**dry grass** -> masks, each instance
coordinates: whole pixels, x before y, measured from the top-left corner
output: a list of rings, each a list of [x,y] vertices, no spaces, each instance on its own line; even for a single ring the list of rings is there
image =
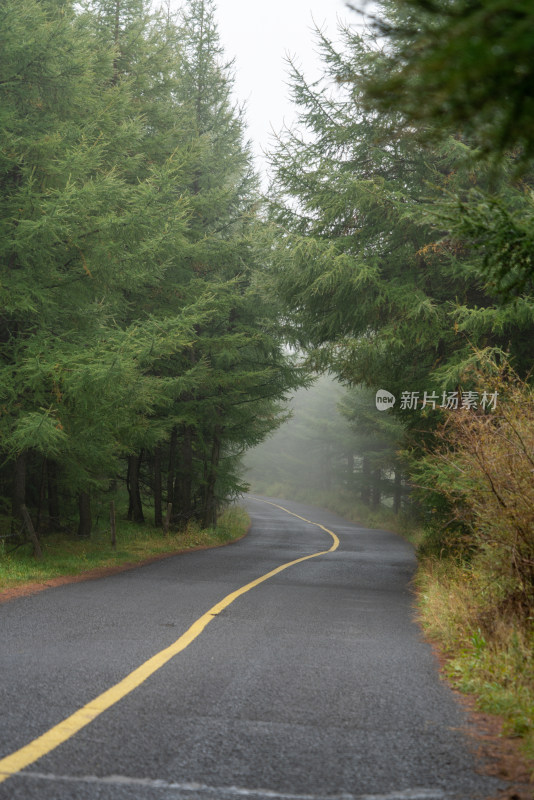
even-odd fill
[[[499,394],[498,408],[490,414],[480,411],[463,410],[449,413],[445,423],[437,433],[438,448],[422,462],[420,469],[421,483],[445,498],[451,510],[451,518],[444,523],[444,527],[455,524],[464,531],[463,540],[467,551],[476,553],[478,568],[486,574],[486,583],[498,586],[493,591],[494,600],[520,616],[532,616],[534,607],[534,395],[531,388],[508,370],[502,370],[491,378]],[[475,375],[481,384],[488,382],[487,375]],[[447,547],[446,533],[442,540]]]
[[[479,565],[476,559],[469,566],[429,557],[421,562],[416,580],[420,621],[430,639],[438,643],[446,658],[446,674],[454,686],[462,691],[476,696],[480,710],[500,715],[505,720],[504,733],[522,738],[525,753],[532,765],[532,773],[534,779],[534,631],[530,619],[498,611],[504,593],[498,582],[488,583],[485,564]]]
[[[534,398],[531,388],[508,368],[490,364],[489,368],[468,376],[479,387],[490,382],[498,391],[498,408],[490,414],[470,411],[451,412],[442,428],[437,432],[438,446],[419,466],[420,483],[433,497],[438,493],[445,501],[441,533],[433,529],[433,540],[439,545],[422,551],[417,583],[421,622],[430,638],[439,643],[447,658],[447,672],[456,687],[463,691],[475,694],[482,710],[501,715],[505,721],[505,732],[522,739],[534,773]]]

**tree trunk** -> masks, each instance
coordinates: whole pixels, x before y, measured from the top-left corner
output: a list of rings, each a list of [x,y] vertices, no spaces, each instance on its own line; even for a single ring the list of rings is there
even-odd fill
[[[169,446],[168,473],[167,474],[167,505],[174,502],[174,490],[176,466],[177,435],[177,429],[175,426],[172,430]]]
[[[164,535],[166,536],[168,535],[172,512],[172,502],[167,504],[166,514],[163,523],[163,527]]]
[[[354,476],[354,452],[351,450],[347,452],[347,486],[351,492],[353,488]]]
[[[380,507],[381,495],[381,469],[376,469],[373,473],[373,477],[371,497],[371,505],[372,509],[376,510]]]
[[[371,500],[371,470],[368,456],[364,455],[362,459],[362,476],[361,499],[364,504],[369,505]]]
[[[217,504],[215,494],[215,490],[218,464],[219,464],[221,444],[220,440],[221,430],[220,426],[216,426],[213,437],[211,456],[208,467],[204,502],[204,506],[202,524],[204,528],[215,526],[217,521]]]
[[[394,513],[398,514],[401,510],[402,496],[402,474],[401,469],[395,468],[394,485],[393,508]]]
[[[153,461],[154,467],[154,525],[159,528],[163,523],[162,510],[162,485],[161,462],[161,449],[159,446],[154,449],[154,457]]]
[[[143,456],[143,451],[138,455],[130,455],[128,458],[128,464],[127,485],[129,496],[129,500],[128,519],[135,522],[141,523],[145,522],[141,499],[139,482],[140,468]]]
[[[79,522],[77,533],[78,538],[89,538],[91,534],[92,526],[91,504],[89,492],[81,492],[78,496]]]
[[[180,464],[174,489],[174,497],[173,504],[175,511],[175,517],[178,513],[181,519],[185,521],[189,520],[192,514],[192,481],[193,459],[193,436],[191,426],[184,426],[180,450]]]
[[[111,541],[112,549],[116,551],[116,518],[115,505],[114,501],[111,501],[110,506],[110,525]]]
[[[13,491],[12,505],[13,517],[21,521],[33,545],[33,556],[41,560],[43,556],[38,537],[36,533],[29,513],[26,506],[26,485],[27,463],[27,450],[17,456],[14,466]]]
[[[19,454],[16,459],[14,464],[13,477],[12,512],[13,517],[22,520],[22,507],[25,506],[26,498],[26,480],[27,458],[27,453],[26,451]]]
[[[57,478],[57,464],[53,461],[48,461],[47,466],[48,496],[48,504],[49,524],[51,529],[58,529],[60,520],[59,500]]]
[[[33,553],[34,557],[40,560],[43,558],[43,554],[40,545],[38,537],[36,533],[30,516],[25,504],[22,504],[21,509],[21,515],[25,526],[33,545]]]
[[[37,519],[36,530],[39,535],[41,533],[43,526],[43,519],[47,485],[47,463],[46,458],[43,457],[41,467],[41,477],[39,491],[39,501],[37,513]]]

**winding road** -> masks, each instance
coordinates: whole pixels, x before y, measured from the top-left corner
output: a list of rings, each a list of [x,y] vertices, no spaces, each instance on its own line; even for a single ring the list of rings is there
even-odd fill
[[[467,715],[438,674],[437,662],[413,619],[413,597],[408,586],[416,564],[411,545],[389,532],[364,529],[331,513],[297,503],[250,496],[245,501],[253,522],[248,537],[229,547],[180,555],[98,580],[66,585],[0,605],[0,798],[8,800],[268,800],[472,800],[493,797],[507,786],[484,773],[473,752]]]

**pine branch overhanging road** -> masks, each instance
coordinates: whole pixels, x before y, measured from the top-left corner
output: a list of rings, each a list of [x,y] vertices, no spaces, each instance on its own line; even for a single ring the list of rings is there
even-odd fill
[[[90,800],[194,800],[252,798],[256,800],[360,799],[391,800],[465,800],[488,797],[507,787],[481,773],[463,729],[469,723],[453,694],[439,678],[434,657],[415,624],[409,583],[415,564],[411,546],[392,534],[363,529],[324,511],[280,500],[285,509],[257,498],[246,500],[254,524],[248,537],[231,547],[182,555],[97,581],[67,585],[2,605],[0,767],[15,772],[0,784],[1,800]],[[75,716],[139,669],[173,647],[177,649],[138,685],[59,743],[22,760],[14,771],[7,755],[28,752],[28,744],[43,740],[65,720]],[[184,648],[175,646],[189,636]]]

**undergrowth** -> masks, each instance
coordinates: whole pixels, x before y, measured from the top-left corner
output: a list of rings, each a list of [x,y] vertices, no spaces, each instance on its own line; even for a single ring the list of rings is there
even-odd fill
[[[437,448],[419,463],[419,486],[431,497],[441,497],[434,510],[436,519],[420,551],[420,564],[417,581],[421,622],[430,637],[440,644],[446,655],[448,676],[457,688],[476,695],[481,710],[503,716],[505,733],[522,738],[525,752],[534,767],[534,481],[534,396],[532,388],[515,374],[506,363],[498,367],[493,363],[469,376],[475,389],[490,381],[498,391],[499,403],[493,413],[462,411],[449,414],[443,426],[437,430]]]
[[[503,592],[498,583],[488,584],[486,571],[475,563],[469,565],[429,557],[421,561],[416,580],[420,621],[429,638],[439,644],[446,657],[446,674],[453,686],[463,692],[475,695],[482,711],[499,715],[504,719],[504,734],[523,739],[524,752],[531,762],[534,779],[534,629],[531,620],[510,612],[497,613]]]

